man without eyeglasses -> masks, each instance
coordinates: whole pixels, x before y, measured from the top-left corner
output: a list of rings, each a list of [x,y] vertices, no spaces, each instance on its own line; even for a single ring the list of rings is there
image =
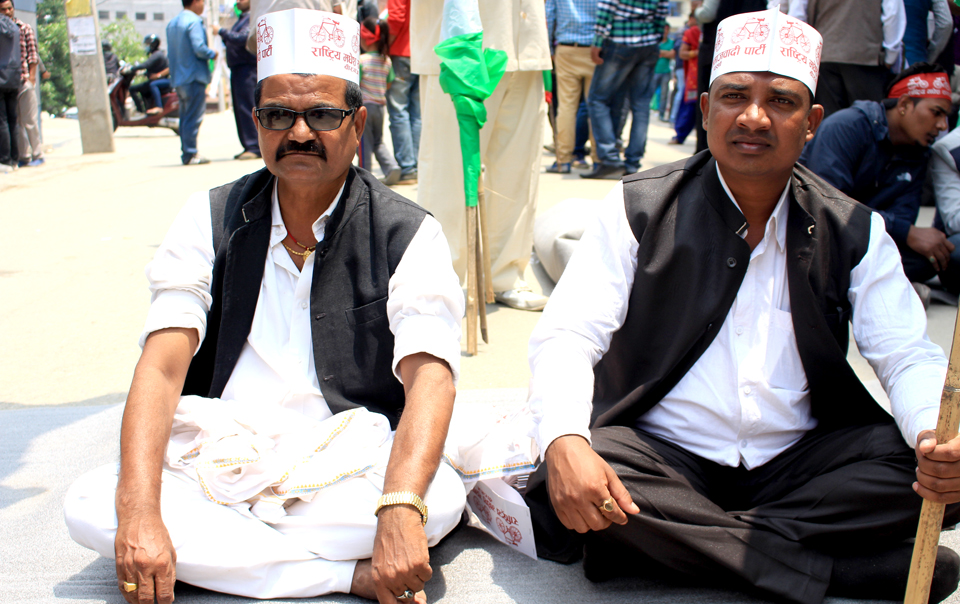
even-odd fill
[[[960,500],[960,439],[937,444],[934,434],[947,359],[926,336],[925,312],[902,271],[896,246],[885,231],[882,217],[847,197],[796,163],[805,143],[815,135],[824,111],[811,102],[815,91],[820,37],[815,30],[775,10],[732,16],[720,24],[710,89],[700,99],[710,150],[623,180],[612,192],[569,263],[530,341],[531,395],[544,462],[532,478],[528,496],[540,556],[568,562],[583,556],[585,574],[593,580],[640,572],[744,590],[786,601],[815,604],[828,594],[857,598],[897,598],[904,590],[922,498],[951,503]],[[854,338],[891,399],[893,418],[873,400],[845,360],[851,323]],[[956,589],[960,558],[941,546],[930,601],[940,601]],[[800,27],[808,49],[780,31]],[[957,522],[957,505],[947,506],[947,523]]]
[[[465,501],[464,487],[453,468],[439,462],[454,402],[463,297],[439,223],[419,207],[382,186],[370,173],[351,167],[366,116],[355,74],[356,51],[312,53],[313,44],[300,44],[320,23],[349,40],[359,34],[356,22],[336,15],[300,9],[267,15],[261,22],[259,77],[254,114],[266,169],[190,198],[146,271],[154,297],[141,341],[143,350],[124,409],[120,465],[96,469],[75,482],[64,505],[68,527],[77,542],[116,560],[118,584],[127,602],[172,602],[175,579],[213,590],[255,598],[308,597],[346,591],[385,604],[426,600],[422,590],[432,574],[428,549],[458,525]]]

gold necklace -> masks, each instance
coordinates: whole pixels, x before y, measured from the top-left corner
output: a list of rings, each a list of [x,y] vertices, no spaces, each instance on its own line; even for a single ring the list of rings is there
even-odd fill
[[[288,232],[287,234],[295,244],[308,252],[312,252],[315,250],[317,243],[309,247],[302,244],[294,238],[292,234]]]
[[[282,244],[290,253],[301,257],[305,259],[314,251],[310,248],[304,248],[307,250],[304,252],[299,252],[293,249],[282,242]]]

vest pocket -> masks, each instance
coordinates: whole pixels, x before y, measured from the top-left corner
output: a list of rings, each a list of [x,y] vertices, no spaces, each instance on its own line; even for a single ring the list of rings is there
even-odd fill
[[[345,310],[347,324],[352,328],[369,323],[386,316],[387,302],[386,296],[370,303],[351,309]]]

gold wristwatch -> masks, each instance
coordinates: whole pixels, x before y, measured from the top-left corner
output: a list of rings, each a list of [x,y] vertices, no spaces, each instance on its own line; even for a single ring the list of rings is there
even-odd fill
[[[428,511],[427,507],[419,496],[415,493],[407,491],[402,491],[385,494],[379,498],[374,514],[378,516],[380,510],[384,507],[398,505],[410,505],[416,508],[421,515],[422,525],[427,524],[428,515]]]

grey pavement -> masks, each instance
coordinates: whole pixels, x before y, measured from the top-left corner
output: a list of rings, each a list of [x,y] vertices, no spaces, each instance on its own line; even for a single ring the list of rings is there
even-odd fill
[[[117,133],[115,154],[81,155],[78,123],[70,120],[44,120],[47,165],[0,176],[0,341],[0,542],[0,602],[123,602],[116,589],[112,563],[70,541],[62,519],[62,502],[67,487],[78,474],[117,459],[120,410],[139,352],[136,342],[150,301],[142,272],[188,194],[227,182],[262,166],[262,162],[231,160],[240,149],[231,112],[207,115],[200,132],[200,152],[214,161],[207,166],[180,166],[179,140],[169,129],[121,128]],[[533,603],[576,600],[596,602],[734,603],[759,601],[735,592],[666,584],[650,578],[590,584],[578,568],[526,559],[473,529],[462,529],[434,551],[435,577],[427,590],[431,601]],[[522,402],[529,377],[525,343],[539,315],[492,305],[488,307],[491,339],[474,357],[463,356],[459,404],[481,404],[495,400]],[[601,199],[614,183],[544,173],[541,178],[540,212],[569,197]],[[672,132],[653,119],[644,168],[682,158],[692,152],[692,143],[679,147],[665,145]],[[949,351],[956,309],[935,304],[928,312],[931,338]],[[207,603],[245,601],[184,586],[178,590],[178,601]],[[876,391],[878,385],[868,365],[852,349],[851,359],[860,376]],[[534,264],[527,272],[532,286],[550,292],[550,281]],[[325,602],[361,602],[353,598],[336,596],[316,599]],[[398,191],[415,200],[418,186],[397,187]],[[960,547],[955,533],[945,533],[942,542]],[[544,153],[544,167],[554,160]],[[960,604],[956,594],[947,601]]]

